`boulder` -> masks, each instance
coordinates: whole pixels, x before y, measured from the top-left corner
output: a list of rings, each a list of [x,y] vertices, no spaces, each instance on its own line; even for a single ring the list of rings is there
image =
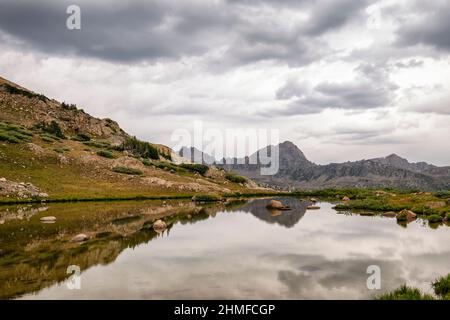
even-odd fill
[[[410,210],[407,210],[405,209],[401,211],[397,214],[397,219],[400,220],[405,220],[405,219],[409,221],[413,220],[417,218],[417,214],[416,214]]]
[[[284,205],[279,201],[275,200],[271,200],[267,206],[267,208],[276,209],[280,209],[284,208]]]
[[[310,201],[314,203],[318,202],[319,201],[315,198],[310,198]]]
[[[164,221],[160,220],[156,220],[153,224],[153,228],[156,232],[160,232],[166,229],[167,227],[166,223]]]
[[[267,206],[266,207],[267,209],[284,210],[290,210],[290,207],[284,205],[279,201],[275,200],[271,200]]]
[[[319,206],[311,205],[312,206],[307,206],[307,209],[310,210],[316,210],[321,208]]]
[[[40,220],[42,222],[54,222],[56,221],[56,217],[52,216],[43,216],[45,217],[41,217]]]
[[[350,201],[350,198],[346,196],[345,195],[342,199],[342,201]]]
[[[71,239],[71,242],[83,242],[89,239],[89,237],[87,235],[83,234],[79,234],[75,236]]]
[[[2,177],[0,178],[0,182],[6,182],[7,181],[6,178]]]

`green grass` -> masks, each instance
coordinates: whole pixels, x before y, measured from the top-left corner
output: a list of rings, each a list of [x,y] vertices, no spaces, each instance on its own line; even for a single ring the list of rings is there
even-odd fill
[[[143,175],[143,173],[141,170],[127,167],[117,166],[119,167],[114,167],[112,170],[117,173],[132,175]]]
[[[431,295],[422,293],[419,289],[407,286],[405,284],[393,291],[382,295],[377,297],[376,299],[381,300],[433,300],[436,298]],[[446,275],[448,276],[441,277],[435,280],[432,285],[434,292],[439,299],[446,300],[450,300],[450,274]]]
[[[222,200],[222,197],[218,195],[214,195],[202,194],[204,195],[200,194],[202,195],[195,195],[193,198],[194,201],[199,202],[217,202]]]
[[[32,140],[33,133],[21,126],[0,122],[0,141],[3,141],[11,143],[29,142],[33,141]]]
[[[247,181],[247,179],[245,177],[237,175],[231,173],[227,173],[225,176],[226,179],[232,182],[237,183],[246,183]]]
[[[55,148],[53,149],[55,152],[63,154],[63,153],[71,151],[69,150],[71,149],[64,147],[60,147],[62,148]]]
[[[425,294],[422,294],[419,289],[402,285],[401,287],[389,293],[384,294],[376,298],[379,300],[434,300],[433,296]]]
[[[98,155],[102,157],[111,159],[115,158],[112,152],[105,150],[101,150],[97,152],[97,156]]]
[[[107,149],[111,148],[111,146],[110,142],[104,141],[90,140],[92,141],[86,141],[82,143],[87,146],[92,147],[103,149]]]
[[[78,133],[78,134],[71,138],[72,140],[82,142],[90,141],[92,139],[90,135],[82,133]]]

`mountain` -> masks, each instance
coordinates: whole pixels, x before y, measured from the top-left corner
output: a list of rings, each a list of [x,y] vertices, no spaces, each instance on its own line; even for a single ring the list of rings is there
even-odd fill
[[[395,154],[380,158],[341,163],[333,163],[326,165],[318,165],[308,160],[301,150],[293,142],[285,141],[279,145],[279,171],[274,175],[261,175],[261,167],[265,167],[260,161],[252,162],[247,160],[257,160],[260,154],[266,154],[266,147],[256,152],[247,158],[233,159],[230,164],[218,165],[225,169],[250,178],[260,184],[283,189],[289,189],[302,188],[311,189],[337,187],[379,188],[383,187],[406,188],[415,188],[423,190],[437,190],[450,188],[450,167],[439,167],[423,162],[411,163]]]
[[[118,123],[110,119],[101,119],[91,116],[76,105],[57,101],[25,88],[6,79],[0,77],[0,202],[11,201],[27,201],[31,198],[65,199],[124,198],[147,196],[155,197],[168,196],[189,196],[199,193],[255,192],[262,189],[250,181],[244,185],[228,181],[223,171],[213,167],[198,167],[189,164],[166,146],[138,140],[121,129]]]

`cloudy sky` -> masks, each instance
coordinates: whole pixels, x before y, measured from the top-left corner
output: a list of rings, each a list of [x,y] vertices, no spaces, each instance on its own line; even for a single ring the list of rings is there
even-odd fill
[[[170,136],[175,129],[184,128],[191,130],[194,120],[203,121],[205,127],[225,129],[232,128],[280,129],[280,140],[291,140],[301,148],[309,159],[318,163],[338,162],[386,155],[396,153],[413,161],[423,160],[440,165],[450,165],[450,72],[450,2],[446,0],[419,1],[361,0],[142,0],[130,1],[0,0],[0,75],[33,90],[62,101],[75,103],[94,116],[114,118],[128,132],[149,141],[173,145]],[[67,7],[76,3],[81,9],[81,30],[66,29]]]

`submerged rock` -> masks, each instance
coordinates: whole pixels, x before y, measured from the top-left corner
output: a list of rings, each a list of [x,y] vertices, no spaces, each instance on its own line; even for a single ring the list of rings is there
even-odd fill
[[[40,220],[42,222],[54,222],[56,221],[56,217],[52,216],[43,216],[45,217],[41,217]]]
[[[292,209],[288,206],[283,205],[280,201],[275,200],[271,200],[267,206],[266,207],[267,209],[284,210],[290,210]]]
[[[167,227],[166,223],[164,221],[160,220],[156,220],[153,224],[153,228],[156,232],[160,232],[166,229]]]
[[[87,235],[83,234],[79,234],[75,236],[71,239],[71,242],[82,242],[87,240],[90,238]]]
[[[387,217],[396,217],[397,213],[392,211],[388,212],[386,212],[382,213],[382,216]]]
[[[400,221],[411,221],[417,218],[417,214],[416,214],[410,210],[407,210],[405,209],[401,211],[396,215],[397,220]]]

